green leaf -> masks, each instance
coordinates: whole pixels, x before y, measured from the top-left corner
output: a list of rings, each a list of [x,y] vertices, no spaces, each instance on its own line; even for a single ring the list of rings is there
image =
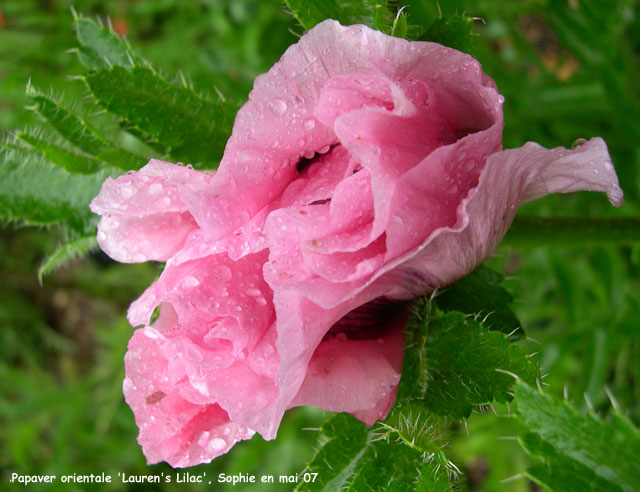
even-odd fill
[[[98,192],[104,180],[110,175],[106,169],[93,174],[71,174],[45,160],[39,153],[23,149],[1,149],[0,154],[0,218],[14,222],[20,222],[30,225],[46,225],[65,222],[75,230],[90,232],[95,226],[95,219],[88,207],[90,201]]]
[[[237,107],[226,101],[212,102],[201,97],[186,85],[179,85],[168,82],[148,67],[135,66],[128,70],[120,66],[114,66],[109,69],[96,71],[86,75],[85,80],[92,94],[98,103],[112,113],[124,119],[125,125],[136,127],[139,131],[152,137],[160,144],[168,148],[171,156],[176,160],[195,165],[201,163],[207,168],[215,167],[221,158],[227,140],[230,135]]]
[[[503,287],[499,285],[503,280],[502,275],[484,266],[480,266],[470,274],[439,293],[435,299],[438,307],[446,311],[458,311],[483,318],[483,324],[490,329],[508,334],[512,340],[523,338],[524,333],[520,322],[508,305],[514,300],[511,294]]]
[[[131,51],[126,43],[114,32],[110,29],[103,27],[93,20],[82,17],[75,17],[75,24],[76,36],[80,46],[78,50],[78,57],[81,63],[89,70],[96,70],[105,69],[115,65],[130,69],[135,63],[140,63],[139,58]]]
[[[113,166],[123,170],[138,169],[145,163],[145,159],[118,147],[105,139],[100,133],[74,112],[64,107],[52,98],[41,93],[30,87],[28,92],[34,104],[33,108],[66,140],[85,153]]]
[[[423,400],[426,406],[436,414],[460,419],[470,416],[473,405],[488,404],[494,401],[509,402],[514,382],[514,376],[533,383],[539,375],[536,367],[521,348],[510,344],[507,336],[501,332],[488,331],[482,323],[458,312],[450,312],[445,314],[427,317],[423,321],[426,331],[424,363],[428,383]]]
[[[426,454],[413,447],[407,446],[400,439],[393,439],[393,430],[384,429],[382,434],[376,429],[371,429],[347,414],[339,414],[328,420],[321,428],[322,439],[324,443],[308,466],[299,476],[297,491],[396,491],[417,490],[442,492],[451,490],[446,467],[440,465],[434,455]]]
[[[425,397],[429,381],[429,376],[427,370],[427,362],[425,357],[427,340],[427,320],[431,317],[432,302],[423,299],[416,302],[407,329],[402,374],[398,387],[397,402],[407,402],[416,399],[420,400]]]
[[[441,17],[433,22],[427,30],[420,38],[419,40],[436,42],[445,46],[467,53],[472,53],[474,49],[474,21],[472,17],[461,15],[457,15],[450,18]]]
[[[541,440],[537,434],[528,433],[519,438],[519,442],[528,454],[538,461],[527,470],[526,475],[535,482],[549,490],[556,492],[581,492],[587,490],[597,492],[622,492],[621,488],[597,475],[590,469],[578,462],[565,455],[560,454],[549,444]]]
[[[50,256],[44,260],[38,271],[38,277],[40,281],[46,275],[70,262],[77,257],[84,255],[93,249],[97,247],[97,242],[95,234],[82,236],[67,243],[62,245]]]
[[[92,127],[83,119],[75,113],[63,107],[60,103],[30,87],[28,93],[34,105],[33,109],[39,113],[61,136],[80,149],[90,155],[95,155],[102,151],[106,145],[104,141]]]
[[[408,26],[407,16],[402,13],[399,13],[394,20],[392,26],[391,35],[396,37],[403,38],[407,38]]]
[[[517,419],[531,432],[520,439],[521,444],[528,453],[545,465],[536,465],[527,472],[535,480],[553,490],[580,490],[578,481],[575,488],[570,488],[571,484],[563,484],[569,475],[582,474],[583,480],[593,484],[592,490],[610,490],[635,491],[640,490],[640,467],[637,460],[640,455],[640,434],[622,414],[616,412],[615,416],[616,426],[609,425],[593,413],[582,415],[566,402],[548,395],[519,380],[515,387],[515,398],[518,404]]]
[[[309,30],[317,24],[327,19],[335,19],[344,25],[361,24],[386,32],[391,32],[393,19],[386,0],[286,0],[287,5],[304,29]]]
[[[99,170],[101,166],[100,162],[92,158],[67,149],[62,146],[52,142],[48,139],[38,135],[30,133],[23,132],[17,134],[16,138],[26,143],[43,154],[46,159],[53,164],[62,168],[71,173],[90,174]]]

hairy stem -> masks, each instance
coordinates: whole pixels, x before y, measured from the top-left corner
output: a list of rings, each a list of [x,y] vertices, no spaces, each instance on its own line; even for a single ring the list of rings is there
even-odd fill
[[[622,245],[629,245],[640,241],[640,218],[636,217],[628,218],[551,218],[529,217],[517,217],[502,242],[503,245],[524,248],[546,246],[576,246],[613,244]]]

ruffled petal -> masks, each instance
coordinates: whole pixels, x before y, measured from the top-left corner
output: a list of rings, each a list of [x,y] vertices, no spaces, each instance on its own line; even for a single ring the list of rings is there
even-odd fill
[[[390,319],[376,319],[377,323],[386,325],[381,336],[370,339],[349,339],[358,336],[357,326],[352,327],[348,335],[344,332],[326,336],[316,349],[310,361],[304,381],[291,405],[313,405],[334,412],[349,412],[369,425],[385,416],[395,397],[395,391],[400,378],[404,345],[404,331],[408,316],[401,315]],[[363,336],[370,327],[362,327]]]
[[[175,467],[185,467],[209,462],[214,458],[226,452],[238,441],[251,438],[254,433],[251,429],[231,421],[225,411],[215,403],[198,404],[184,398],[182,394],[188,383],[178,355],[162,334],[153,328],[147,327],[135,332],[129,343],[129,349],[125,357],[126,377],[123,384],[125,398],[133,411],[140,431],[138,439],[149,464],[165,461]]]
[[[389,36],[361,25],[343,27],[336,21],[328,20],[319,24],[288,49],[279,61],[267,73],[257,77],[248,101],[239,111],[217,175],[200,199],[190,210],[201,228],[215,241],[244,225],[258,212],[279,196],[297,176],[296,166],[301,158],[311,156],[339,142],[330,120],[337,114],[391,102],[396,114],[409,114],[413,106],[424,103],[430,91],[438,94],[438,112],[448,123],[442,137],[463,130],[485,128],[495,123],[492,108],[499,98],[492,81],[482,73],[479,63],[468,55],[434,43],[412,42]],[[332,108],[325,105],[333,97]],[[389,81],[403,81],[401,86]],[[339,93],[345,96],[338,101]]]
[[[498,152],[490,156],[482,173],[478,184],[458,208],[456,225],[436,230],[417,248],[386,266],[388,273],[385,280],[400,285],[404,277],[407,287],[404,293],[398,292],[398,297],[414,297],[447,285],[468,274],[496,248],[511,224],[518,206],[529,201],[551,193],[566,193],[578,191],[598,191],[605,192],[614,206],[621,206],[623,193],[620,187],[604,141],[599,138],[595,138],[573,149],[558,148],[547,149],[531,141],[520,148]]]
[[[226,412],[232,421],[258,431],[275,425],[261,409],[266,407],[279,395],[275,381],[279,365],[274,326],[275,316],[271,291],[262,278],[262,267],[267,257],[265,251],[233,261],[224,253],[177,264],[169,262],[159,279],[146,290],[140,298],[131,305],[128,316],[133,325],[148,324],[156,307],[160,306],[161,315],[157,329],[163,336],[164,346],[170,348],[177,371],[185,377],[188,383],[181,391],[181,397],[198,404],[217,404]]]
[[[105,181],[99,194],[90,204],[92,212],[102,215],[98,228],[98,243],[103,250],[115,260],[126,263],[139,262],[150,260],[164,261],[171,257],[183,244],[186,237],[197,226],[186,204],[191,196],[198,194],[211,179],[213,175],[195,171],[186,167],[152,159],[148,164],[138,171],[121,176],[114,180],[109,178]]]

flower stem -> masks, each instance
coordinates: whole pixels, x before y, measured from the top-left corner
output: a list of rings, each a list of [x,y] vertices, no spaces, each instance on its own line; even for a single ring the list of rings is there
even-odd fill
[[[554,218],[528,217],[517,217],[502,242],[503,245],[522,248],[546,246],[576,246],[613,244],[618,245],[628,245],[640,242],[640,217],[622,218]]]

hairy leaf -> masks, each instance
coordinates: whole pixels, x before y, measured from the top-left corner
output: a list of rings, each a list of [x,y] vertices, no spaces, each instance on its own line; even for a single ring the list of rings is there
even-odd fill
[[[101,163],[91,157],[77,153],[38,135],[24,132],[16,134],[16,138],[26,143],[43,154],[49,162],[66,170],[71,173],[88,174],[94,173],[100,169]]]
[[[95,155],[102,151],[106,145],[104,141],[94,129],[83,119],[75,113],[65,108],[59,103],[52,98],[30,88],[28,92],[34,105],[33,108],[64,138],[84,152],[91,155]]]
[[[450,18],[442,17],[434,21],[420,39],[426,41],[432,41],[466,53],[472,53],[474,49],[474,45],[473,18],[463,15],[457,15]]]
[[[550,490],[586,490],[579,487],[580,482],[571,483],[565,481],[571,476],[580,474],[583,482],[594,484],[590,490],[620,490],[630,492],[640,490],[640,468],[637,463],[640,452],[640,432],[622,414],[615,412],[615,426],[609,425],[593,413],[582,415],[566,402],[555,398],[540,391],[522,381],[518,381],[515,388],[515,396],[518,406],[517,419],[530,431],[519,440],[525,450],[542,464],[535,465],[527,472],[532,479],[544,485]]]
[[[408,446],[400,439],[396,439],[389,427],[384,428],[382,435],[378,429],[371,429],[347,414],[339,414],[328,420],[321,428],[322,437],[324,444],[319,450],[313,460],[301,474],[297,491],[357,491],[361,490],[382,491],[403,491],[410,490],[442,492],[451,490],[445,466],[439,466],[439,462],[431,455],[413,447]]]
[[[590,469],[579,462],[565,455],[559,454],[554,447],[541,440],[537,434],[527,433],[518,440],[529,456],[535,457],[537,462],[528,469],[526,473],[528,477],[548,490],[556,492],[581,492],[585,490],[597,492],[622,492],[621,488],[610,482],[600,477]]]
[[[1,149],[0,154],[0,218],[15,222],[21,222],[32,225],[45,225],[66,222],[75,230],[90,231],[95,225],[95,218],[89,210],[88,205],[91,200],[98,192],[102,183],[110,173],[106,169],[93,174],[71,174],[47,161],[38,152],[16,149]]]
[[[445,314],[425,318],[427,334],[425,342],[424,369],[428,381],[424,399],[425,405],[436,414],[456,418],[465,418],[470,415],[473,405],[488,404],[494,401],[503,402],[509,401],[514,382],[514,376],[519,377],[528,382],[534,382],[539,374],[535,365],[521,348],[511,345],[506,335],[500,332],[488,331],[482,323],[458,312],[450,312]]]
[[[91,234],[77,238],[60,246],[53,254],[45,259],[38,271],[38,277],[41,281],[44,276],[52,272],[56,269],[65,265],[74,259],[87,253],[91,250],[97,247],[97,242],[95,234]]]
[[[524,333],[520,322],[508,305],[514,300],[510,293],[503,287],[499,285],[503,280],[502,275],[484,266],[480,266],[470,274],[447,288],[437,295],[436,300],[437,306],[446,311],[458,311],[472,315],[476,315],[484,319],[483,324],[489,329],[509,334],[512,341],[523,337]]]
[[[145,159],[115,146],[82,118],[74,112],[64,107],[52,98],[30,88],[29,94],[34,104],[33,108],[66,140],[85,153],[112,166],[125,170],[138,169],[145,163]]]
[[[386,0],[286,0],[287,5],[301,25],[307,30],[326,19],[336,19],[343,25],[362,24],[386,32],[391,32],[393,19]]]
[[[78,49],[78,56],[80,61],[87,69],[92,70],[105,69],[115,65],[130,69],[135,63],[140,63],[139,58],[131,51],[126,43],[112,30],[102,26],[90,19],[82,17],[75,17],[75,24],[76,36],[80,46]]]
[[[160,144],[168,148],[171,156],[177,160],[193,164],[202,164],[207,168],[215,167],[220,159],[231,130],[237,107],[226,101],[213,102],[201,97],[187,86],[168,82],[148,67],[135,66],[128,70],[118,65],[109,69],[101,70],[87,74],[84,79],[96,101],[110,112],[124,119],[125,125],[135,127],[141,132],[152,137]]]

